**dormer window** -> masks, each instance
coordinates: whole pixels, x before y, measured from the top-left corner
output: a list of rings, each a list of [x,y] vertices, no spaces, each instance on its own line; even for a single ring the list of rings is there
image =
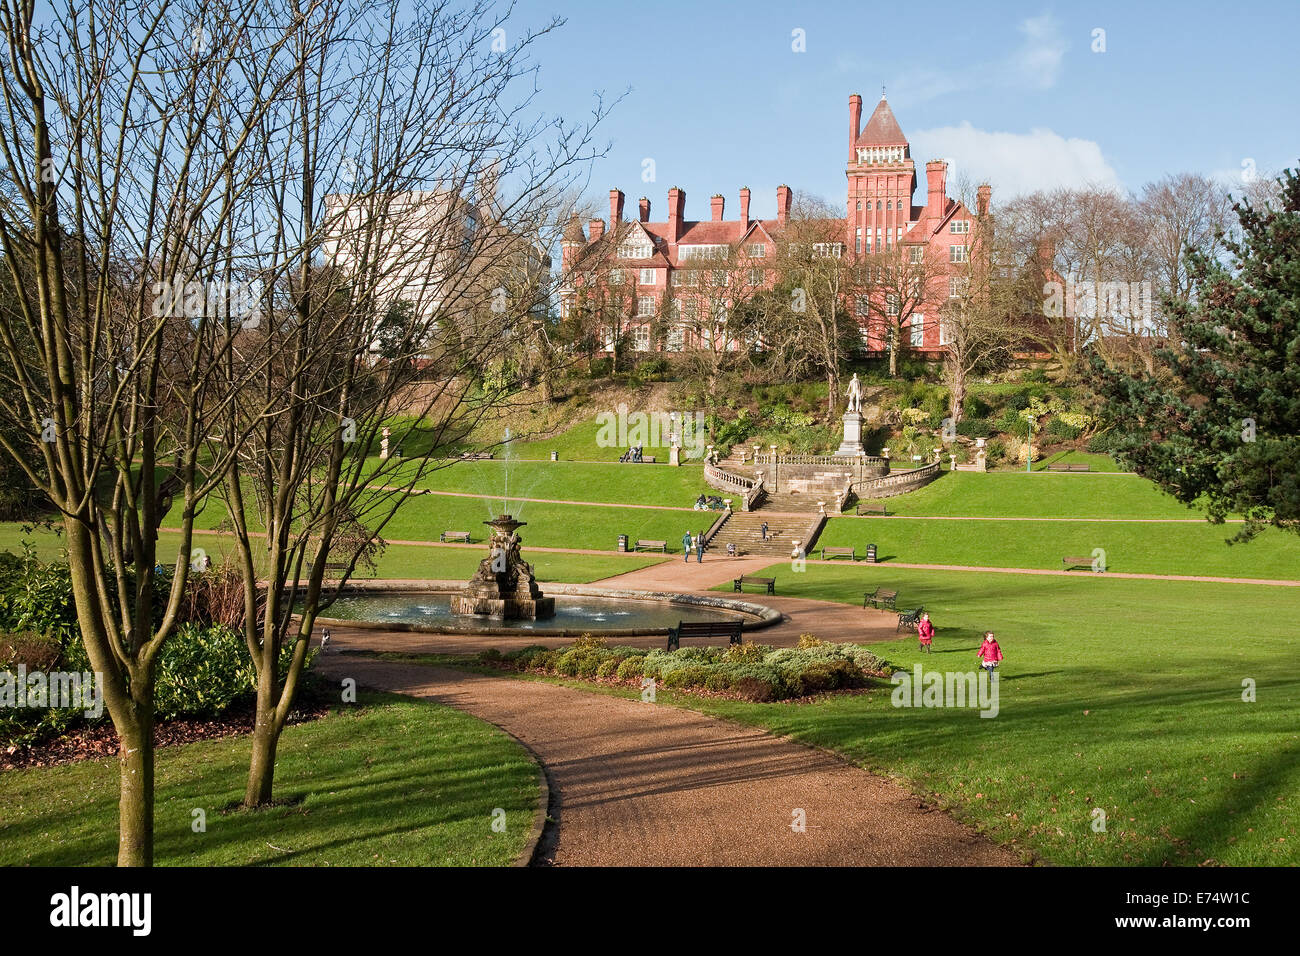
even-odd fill
[[[647,242],[631,242],[622,244],[619,248],[619,258],[640,259],[650,258],[653,254],[653,245]]]

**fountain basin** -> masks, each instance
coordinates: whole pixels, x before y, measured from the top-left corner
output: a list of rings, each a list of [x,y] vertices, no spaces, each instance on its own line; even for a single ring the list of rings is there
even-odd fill
[[[717,596],[596,588],[578,585],[547,584],[547,596],[555,598],[554,616],[548,619],[504,621],[485,617],[456,614],[452,602],[464,592],[452,582],[405,583],[398,585],[382,582],[358,582],[322,613],[317,624],[390,630],[448,634],[574,637],[589,633],[612,637],[664,634],[680,621],[741,620],[744,631],[757,630],[781,622],[782,614],[764,606]]]

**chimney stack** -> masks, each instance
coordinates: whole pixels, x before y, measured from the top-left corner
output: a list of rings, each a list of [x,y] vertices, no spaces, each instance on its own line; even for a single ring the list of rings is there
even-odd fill
[[[720,195],[714,195],[711,199],[711,219],[715,222],[719,222],[723,220],[724,207],[725,201],[724,197]]]
[[[791,204],[791,190],[789,186],[784,184],[777,187],[777,215],[778,223],[784,225],[787,221],[789,215]]]
[[[928,186],[927,201],[927,215],[934,219],[943,215],[946,202],[946,173],[947,163],[941,160],[931,160],[926,163],[926,174]]]
[[[982,184],[978,187],[977,194],[977,217],[982,218],[988,215],[991,197],[991,186],[987,184]]]
[[[649,220],[651,205],[650,200],[643,196],[639,201],[639,221],[646,224]]]
[[[677,187],[672,187],[668,193],[668,241],[674,244],[678,241],[684,230],[684,215],[685,193]]]
[[[621,190],[615,189],[611,189],[609,194],[610,200],[610,229],[615,232],[623,218],[624,194]]]
[[[740,217],[743,223],[747,226],[749,222],[749,210],[751,193],[749,187],[742,187],[739,194],[740,200]]]
[[[589,222],[589,231],[590,241],[594,242],[598,240],[603,236],[605,225],[604,221],[600,219],[591,219]]]
[[[850,131],[851,135],[849,149],[850,162],[856,162],[856,142],[860,135],[861,129],[862,97],[858,94],[853,94],[849,99],[850,113]]]

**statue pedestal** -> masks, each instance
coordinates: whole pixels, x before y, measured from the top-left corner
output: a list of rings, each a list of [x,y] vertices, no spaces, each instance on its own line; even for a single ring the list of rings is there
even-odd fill
[[[675,444],[669,448],[669,460],[668,465],[678,467],[681,465],[680,456],[681,448]]]
[[[862,427],[863,417],[860,412],[850,411],[843,414],[843,438],[841,444],[834,454],[838,456],[855,457],[865,452],[862,440]]]

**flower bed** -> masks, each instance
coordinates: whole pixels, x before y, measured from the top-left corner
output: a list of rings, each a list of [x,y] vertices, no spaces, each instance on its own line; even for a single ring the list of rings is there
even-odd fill
[[[750,643],[725,647],[683,647],[673,651],[607,645],[604,638],[585,635],[569,645],[553,648],[534,645],[504,653],[493,649],[480,653],[481,662],[514,670],[643,687],[646,677],[667,688],[704,692],[753,701],[787,700],[824,692],[864,687],[871,678],[887,678],[893,669],[864,645],[825,642],[805,633],[796,647],[776,649],[770,646]]]

